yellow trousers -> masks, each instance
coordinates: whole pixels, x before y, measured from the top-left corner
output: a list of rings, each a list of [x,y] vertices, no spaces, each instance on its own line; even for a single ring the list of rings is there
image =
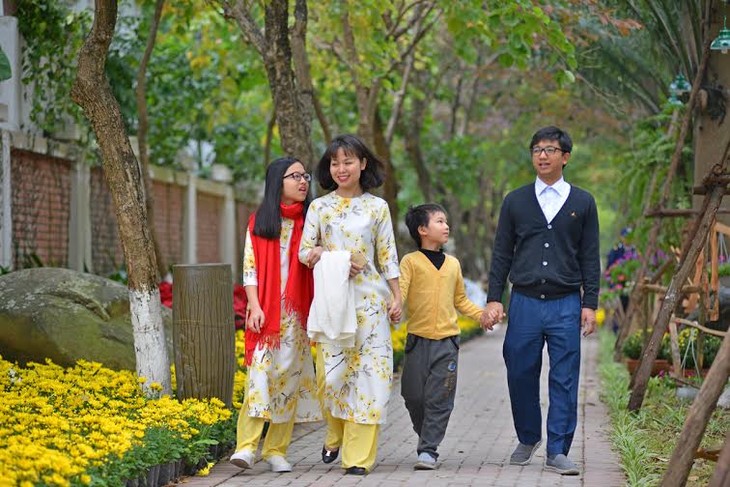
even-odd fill
[[[341,449],[341,459],[343,469],[356,466],[365,468],[369,472],[375,463],[377,454],[377,444],[380,427],[378,424],[360,424],[332,416],[327,408],[323,406],[323,411],[327,425],[327,430],[325,438],[325,446],[328,450]],[[323,402],[325,384],[324,369],[324,361],[320,346],[316,346],[316,369],[318,392],[321,401]]]
[[[237,441],[236,452],[244,450],[248,450],[255,454],[263,431],[266,420],[262,418],[248,416],[248,402],[246,397],[240,410],[237,425]],[[270,423],[262,448],[262,456],[265,460],[273,456],[281,456],[285,457],[290,443],[294,424],[294,413],[289,422],[283,423]]]

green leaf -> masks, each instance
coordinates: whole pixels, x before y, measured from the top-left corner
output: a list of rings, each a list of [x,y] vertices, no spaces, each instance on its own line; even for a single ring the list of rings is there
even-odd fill
[[[499,56],[498,60],[501,66],[505,67],[509,67],[513,65],[514,63],[514,59],[512,55],[508,53],[503,53]]]
[[[557,78],[560,85],[563,86],[567,84],[571,84],[575,82],[575,76],[573,72],[569,70],[564,70],[557,73]]]
[[[10,79],[12,76],[12,72],[9,60],[1,47],[0,48],[0,82]]]

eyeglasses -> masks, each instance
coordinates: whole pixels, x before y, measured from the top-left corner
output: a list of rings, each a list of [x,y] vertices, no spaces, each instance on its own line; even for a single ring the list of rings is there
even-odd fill
[[[534,156],[539,156],[543,151],[547,154],[545,155],[551,156],[557,152],[555,151],[565,152],[561,149],[556,147],[550,146],[542,148],[540,147],[533,147],[531,150],[531,154]]]
[[[296,172],[283,176],[283,179],[290,178],[297,182],[301,182],[303,178],[306,182],[310,182],[312,177],[310,174],[306,173],[301,173]]]

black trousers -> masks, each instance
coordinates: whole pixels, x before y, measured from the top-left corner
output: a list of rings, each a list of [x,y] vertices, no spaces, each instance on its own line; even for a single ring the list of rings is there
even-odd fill
[[[405,355],[401,383],[401,391],[415,431],[419,438],[417,449],[418,454],[425,452],[437,459],[437,449],[444,437],[450,416],[454,406],[457,378],[458,353],[460,340],[458,335],[438,340],[433,340],[408,334],[405,347]]]

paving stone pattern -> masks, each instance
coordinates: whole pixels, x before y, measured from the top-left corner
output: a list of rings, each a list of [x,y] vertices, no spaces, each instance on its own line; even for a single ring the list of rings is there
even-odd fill
[[[506,380],[506,372],[501,352],[504,328],[464,343],[461,348],[456,403],[444,441],[439,450],[440,467],[434,471],[414,471],[417,439],[401,397],[399,381],[395,381],[389,407],[388,422],[381,430],[377,463],[370,474],[360,477],[343,474],[338,461],[331,465],[322,464],[320,453],[324,436],[324,423],[296,426],[287,458],[293,465],[293,472],[281,474],[270,473],[268,463],[259,460],[252,470],[241,471],[224,459],[205,477],[185,478],[182,485],[188,487],[303,486],[366,486],[389,487],[412,486],[498,486],[503,487],[562,486],[618,487],[627,484],[616,455],[611,449],[607,433],[609,421],[605,407],[598,398],[599,381],[596,368],[598,341],[594,335],[583,340],[578,427],[569,457],[583,470],[580,476],[563,476],[543,470],[545,455],[544,443],[530,464],[524,467],[508,465],[509,456],[517,443],[512,422]],[[545,351],[541,391],[544,423],[547,412],[547,355]]]

